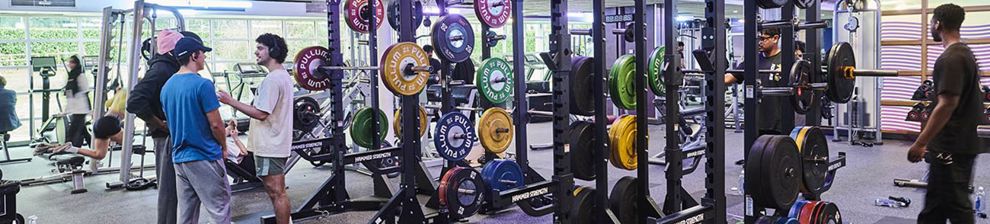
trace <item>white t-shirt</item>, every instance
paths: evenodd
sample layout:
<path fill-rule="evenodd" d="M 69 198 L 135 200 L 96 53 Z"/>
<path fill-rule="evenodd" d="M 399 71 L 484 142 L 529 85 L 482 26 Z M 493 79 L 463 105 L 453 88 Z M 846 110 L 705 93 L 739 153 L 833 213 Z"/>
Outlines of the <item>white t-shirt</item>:
<path fill-rule="evenodd" d="M 72 94 L 65 92 L 66 100 L 65 114 L 86 114 L 90 113 L 91 109 L 90 102 L 88 96 L 91 87 L 87 74 L 80 74 L 77 79 L 76 79 L 79 91 Z"/>
<path fill-rule="evenodd" d="M 256 156 L 269 157 L 289 157 L 291 153 L 293 122 L 293 86 L 294 82 L 285 69 L 275 70 L 270 72 L 261 83 L 257 90 L 257 94 L 254 99 L 253 106 L 260 110 L 268 113 L 269 115 L 265 121 L 254 119 L 250 119 L 250 129 L 248 135 L 248 147 Z"/>

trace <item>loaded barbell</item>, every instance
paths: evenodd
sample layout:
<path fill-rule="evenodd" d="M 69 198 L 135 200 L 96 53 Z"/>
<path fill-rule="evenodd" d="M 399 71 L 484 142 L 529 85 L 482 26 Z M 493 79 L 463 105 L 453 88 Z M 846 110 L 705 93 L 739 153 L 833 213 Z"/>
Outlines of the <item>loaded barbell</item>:
<path fill-rule="evenodd" d="M 429 60 L 421 47 L 411 42 L 401 42 L 389 46 L 383 53 L 380 66 L 349 66 L 327 65 L 330 57 L 330 51 L 326 48 L 319 46 L 314 46 L 305 48 L 296 54 L 293 75 L 298 85 L 306 90 L 317 91 L 327 89 L 330 85 L 332 71 L 353 70 L 373 70 L 381 72 L 381 78 L 387 89 L 399 95 L 410 96 L 417 94 L 424 88 L 429 77 Z"/>

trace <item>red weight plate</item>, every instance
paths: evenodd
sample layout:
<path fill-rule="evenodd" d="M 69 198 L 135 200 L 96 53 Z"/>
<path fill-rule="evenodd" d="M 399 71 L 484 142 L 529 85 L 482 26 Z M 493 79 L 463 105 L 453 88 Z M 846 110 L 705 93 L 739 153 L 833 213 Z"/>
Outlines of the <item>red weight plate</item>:
<path fill-rule="evenodd" d="M 347 0 L 345 3 L 345 19 L 348 26 L 356 32 L 363 33 L 369 33 L 370 19 L 372 15 L 368 2 L 370 0 Z M 375 0 L 375 9 L 374 16 L 376 25 L 375 30 L 376 30 L 382 25 L 384 16 L 385 7 L 381 0 Z"/>
<path fill-rule="evenodd" d="M 476 0 L 474 3 L 474 7 L 477 17 L 484 23 L 493 28 L 498 28 L 506 24 L 510 17 L 511 16 L 512 8 L 511 0 Z"/>
<path fill-rule="evenodd" d="M 300 50 L 295 57 L 294 63 L 295 62 L 293 71 L 295 80 L 299 86 L 307 90 L 316 91 L 322 90 L 328 88 L 330 84 L 330 76 L 317 72 L 318 68 L 328 63 L 330 57 L 329 50 L 320 46 L 312 46 Z"/>

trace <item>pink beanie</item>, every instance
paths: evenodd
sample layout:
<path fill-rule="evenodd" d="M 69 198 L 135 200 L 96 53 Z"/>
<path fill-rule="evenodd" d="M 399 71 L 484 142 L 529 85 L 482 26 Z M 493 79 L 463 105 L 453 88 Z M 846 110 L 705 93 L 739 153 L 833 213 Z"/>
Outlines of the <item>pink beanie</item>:
<path fill-rule="evenodd" d="M 159 54 L 164 54 L 169 52 L 173 50 L 178 40 L 185 36 L 181 35 L 183 34 L 173 30 L 167 29 L 159 32 L 156 39 L 157 45 L 157 50 Z"/>

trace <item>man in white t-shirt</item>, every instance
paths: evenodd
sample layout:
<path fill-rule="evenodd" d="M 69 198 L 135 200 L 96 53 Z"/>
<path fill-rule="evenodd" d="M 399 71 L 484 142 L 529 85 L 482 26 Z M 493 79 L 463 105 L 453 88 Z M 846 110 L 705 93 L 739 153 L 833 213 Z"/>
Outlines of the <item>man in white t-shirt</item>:
<path fill-rule="evenodd" d="M 233 99 L 228 93 L 220 91 L 218 95 L 220 101 L 251 117 L 248 138 L 248 150 L 254 153 L 257 174 L 265 184 L 266 191 L 272 201 L 275 212 L 277 223 L 286 224 L 290 222 L 290 204 L 285 191 L 285 164 L 291 153 L 293 115 L 293 86 L 294 82 L 282 64 L 287 56 L 287 47 L 284 39 L 274 34 L 267 33 L 259 36 L 256 40 L 256 60 L 258 64 L 266 67 L 270 71 L 258 87 L 253 104 L 246 104 Z"/>

